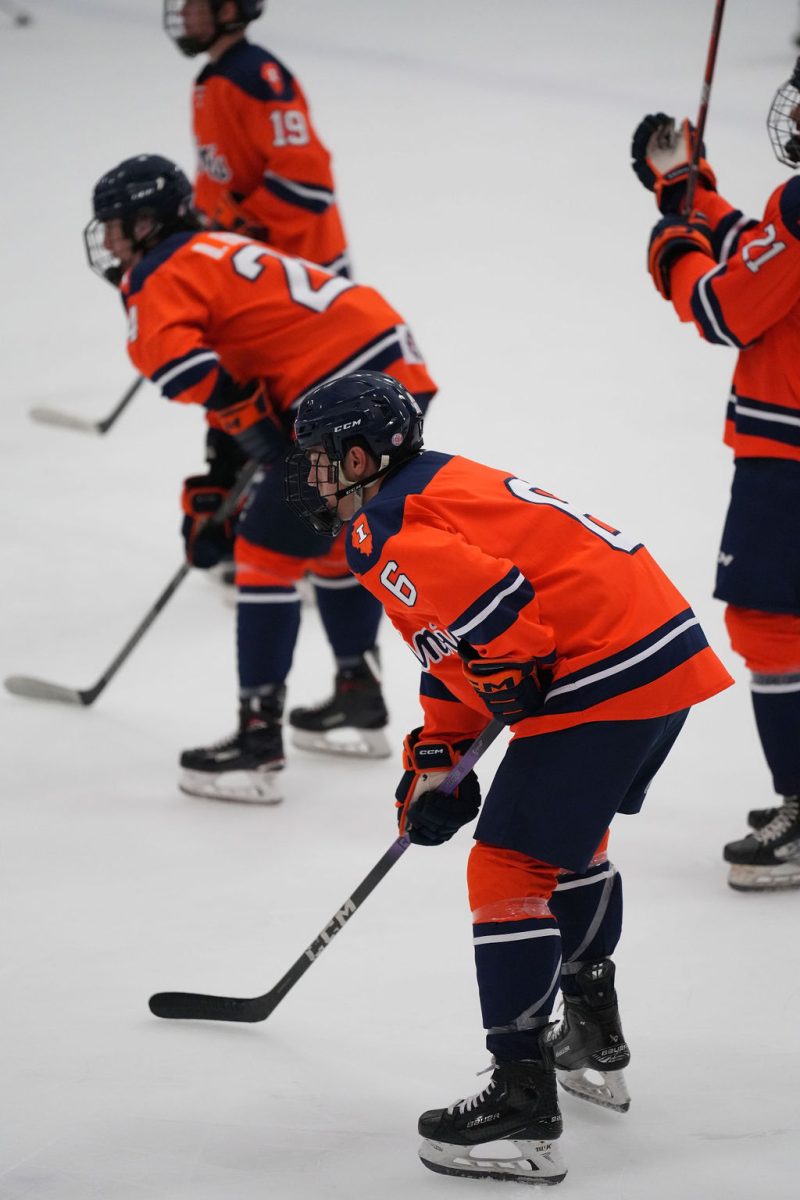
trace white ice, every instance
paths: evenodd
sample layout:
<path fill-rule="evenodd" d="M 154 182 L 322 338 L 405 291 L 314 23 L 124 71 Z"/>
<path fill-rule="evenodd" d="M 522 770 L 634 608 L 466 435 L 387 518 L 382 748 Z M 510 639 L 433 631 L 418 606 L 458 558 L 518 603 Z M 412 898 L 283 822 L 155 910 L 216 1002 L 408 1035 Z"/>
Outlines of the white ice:
<path fill-rule="evenodd" d="M 565 1196 L 607 1200 L 797 1196 L 800 894 L 742 896 L 727 889 L 720 847 L 743 832 L 746 809 L 772 799 L 750 712 L 745 669 L 730 651 L 711 586 L 732 466 L 720 435 L 734 352 L 704 345 L 657 296 L 643 266 L 655 207 L 628 167 L 630 133 L 646 111 L 695 115 L 712 13 L 712 0 L 273 0 L 252 32 L 292 66 L 307 87 L 320 131 L 332 148 L 357 270 L 407 315 L 442 388 L 428 425 L 429 444 L 507 467 L 641 536 L 687 595 L 739 686 L 696 711 L 637 820 L 619 819 L 612 852 L 625 878 L 627 917 L 617 965 L 625 1028 L 633 1050 L 630 1114 L 622 1118 L 564 1097 Z M 266 1024 L 249 1027 L 161 1023 L 147 1013 L 148 994 L 168 987 L 254 996 L 280 977 L 392 841 L 398 760 L 360 766 L 293 754 L 282 807 L 262 809 L 188 799 L 175 789 L 177 752 L 230 732 L 236 713 L 232 612 L 213 583 L 198 573 L 185 584 L 104 695 L 89 711 L 3 696 L 0 1199 L 13 1200 L 252 1200 L 317 1197 L 471 1197 L 478 1184 L 429 1175 L 416 1160 L 418 1112 L 481 1088 L 473 1073 L 486 1064 L 472 961 L 464 877 L 468 832 L 438 851 L 411 850 Z M 42 402 L 101 418 L 131 381 L 118 298 L 86 268 L 81 236 L 95 179 L 124 156 L 160 151 L 191 167 L 188 97 L 193 70 L 162 34 L 158 0 L 29 0 L 36 22 L 18 29 L 0 12 L 3 599 L 0 668 L 84 687 L 95 681 L 180 562 L 178 481 L 202 465 L 202 417 L 165 403 L 150 385 L 104 439 L 31 424 L 27 409 Z M 761 0 L 727 6 L 706 139 L 724 194 L 755 216 L 786 172 L 773 160 L 763 120 L 771 97 L 793 65 L 794 0 Z M 395 744 L 417 721 L 415 662 L 387 629 L 382 634 Z M 307 614 L 290 688 L 290 703 L 326 694 L 332 665 L 313 610 Z"/>

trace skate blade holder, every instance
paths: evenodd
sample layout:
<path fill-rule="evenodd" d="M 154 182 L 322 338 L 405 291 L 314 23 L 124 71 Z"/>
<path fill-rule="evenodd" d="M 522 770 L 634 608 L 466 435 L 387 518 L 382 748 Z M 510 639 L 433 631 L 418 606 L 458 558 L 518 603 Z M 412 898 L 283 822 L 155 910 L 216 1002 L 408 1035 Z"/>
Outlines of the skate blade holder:
<path fill-rule="evenodd" d="M 419 1156 L 424 1165 L 434 1172 L 453 1176 L 544 1184 L 558 1184 L 566 1177 L 567 1169 L 556 1141 L 539 1140 L 507 1139 L 470 1146 L 458 1145 L 425 1139 L 418 1150 Z"/>
<path fill-rule="evenodd" d="M 630 1097 L 623 1071 L 601 1071 L 591 1068 L 582 1068 L 570 1071 L 557 1070 L 556 1075 L 559 1083 L 564 1090 L 581 1099 L 618 1112 L 627 1112 L 630 1106 Z"/>
<path fill-rule="evenodd" d="M 754 866 L 750 865 L 731 865 L 728 878 L 728 884 L 732 889 L 740 891 L 770 891 L 800 888 L 800 856 L 792 861 L 773 866 L 769 865 Z"/>
<path fill-rule="evenodd" d="M 233 771 L 218 773 L 191 770 L 183 768 L 179 776 L 178 785 L 181 792 L 194 797 L 232 802 L 269 805 L 280 803 L 284 798 L 278 780 L 275 770 L 254 771 Z"/>
<path fill-rule="evenodd" d="M 384 729 L 359 729 L 352 726 L 345 726 L 320 732 L 291 727 L 291 743 L 297 748 L 317 753 L 322 753 L 354 758 L 388 758 L 393 753 Z"/>

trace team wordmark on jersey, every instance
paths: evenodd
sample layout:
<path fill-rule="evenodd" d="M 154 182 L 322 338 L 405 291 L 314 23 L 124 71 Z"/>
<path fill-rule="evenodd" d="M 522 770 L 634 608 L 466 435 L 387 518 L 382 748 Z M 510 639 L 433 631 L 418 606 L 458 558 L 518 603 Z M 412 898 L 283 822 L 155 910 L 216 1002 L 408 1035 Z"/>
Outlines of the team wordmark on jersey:
<path fill-rule="evenodd" d="M 230 182 L 232 175 L 229 165 L 225 156 L 219 153 L 215 144 L 199 145 L 197 151 L 198 157 L 198 173 L 204 173 L 217 182 L 222 184 Z"/>
<path fill-rule="evenodd" d="M 428 671 L 432 665 L 442 661 L 445 657 L 457 653 L 458 640 L 447 631 L 443 630 L 432 623 L 415 632 L 412 636 L 410 645 L 423 670 Z"/>

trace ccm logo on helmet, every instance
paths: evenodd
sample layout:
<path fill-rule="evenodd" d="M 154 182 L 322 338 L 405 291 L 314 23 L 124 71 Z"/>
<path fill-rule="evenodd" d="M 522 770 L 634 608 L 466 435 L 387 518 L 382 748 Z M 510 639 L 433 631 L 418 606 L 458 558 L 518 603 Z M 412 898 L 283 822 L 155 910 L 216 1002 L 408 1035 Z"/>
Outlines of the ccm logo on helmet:
<path fill-rule="evenodd" d="M 358 426 L 362 423 L 362 419 L 360 419 L 351 421 L 335 426 L 333 432 L 335 433 L 353 428 Z"/>

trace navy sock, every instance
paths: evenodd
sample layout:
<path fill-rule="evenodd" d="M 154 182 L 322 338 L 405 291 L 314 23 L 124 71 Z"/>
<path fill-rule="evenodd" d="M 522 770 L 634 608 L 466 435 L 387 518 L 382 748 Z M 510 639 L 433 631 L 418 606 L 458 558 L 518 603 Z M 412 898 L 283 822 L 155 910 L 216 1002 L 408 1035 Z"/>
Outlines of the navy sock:
<path fill-rule="evenodd" d="M 800 795 L 800 672 L 784 675 L 768 675 L 754 674 L 752 678 L 752 701 L 761 745 L 773 778 L 774 787 L 779 796 Z"/>
<path fill-rule="evenodd" d="M 622 926 L 622 880 L 611 862 L 605 861 L 580 874 L 571 874 L 560 878 L 549 903 L 561 931 L 563 954 L 561 984 L 563 992 L 568 995 L 580 994 L 574 982 L 575 974 L 583 964 L 611 956 L 618 943 Z"/>
<path fill-rule="evenodd" d="M 245 587 L 239 589 L 237 608 L 237 642 L 240 691 L 241 696 L 256 695 L 268 685 L 283 684 L 289 672 L 300 623 L 300 606 L 299 597 L 294 587 Z"/>
<path fill-rule="evenodd" d="M 557 922 L 551 917 L 513 921 L 476 923 L 473 927 L 476 967 L 487 1049 L 500 1061 L 541 1057 L 538 1038 L 552 1010 L 559 983 L 561 952 L 561 941 Z"/>
<path fill-rule="evenodd" d="M 375 647 L 378 628 L 382 613 L 382 605 L 351 575 L 328 579 L 312 575 L 321 620 L 337 661 L 358 660 L 364 652 Z"/>

